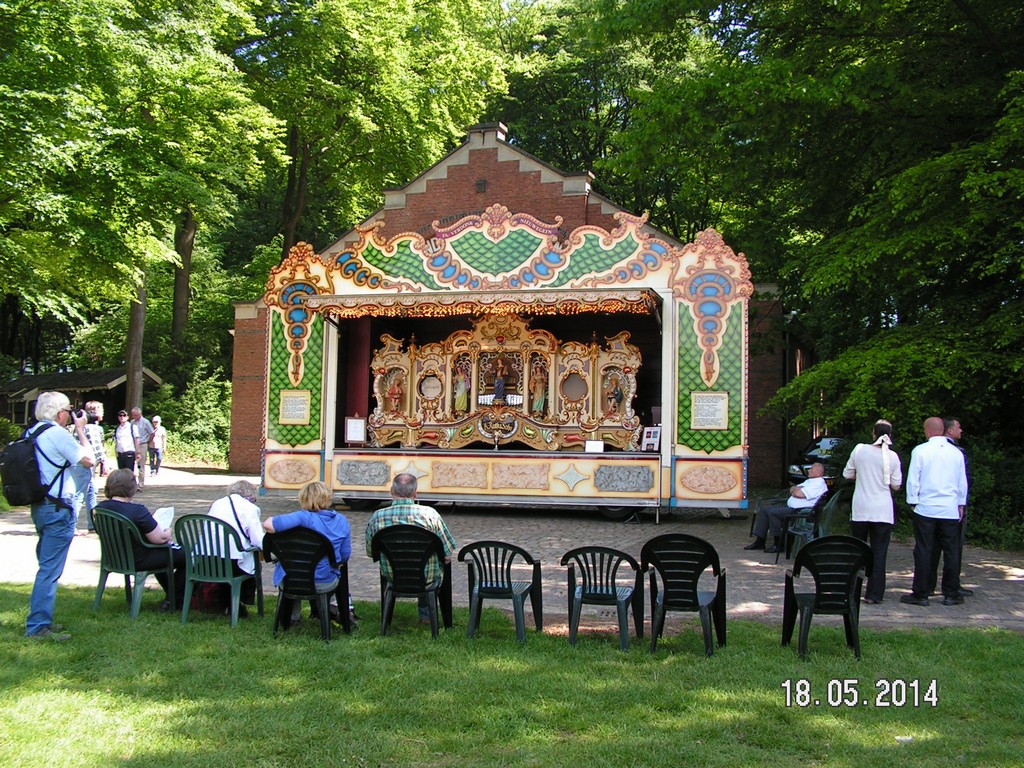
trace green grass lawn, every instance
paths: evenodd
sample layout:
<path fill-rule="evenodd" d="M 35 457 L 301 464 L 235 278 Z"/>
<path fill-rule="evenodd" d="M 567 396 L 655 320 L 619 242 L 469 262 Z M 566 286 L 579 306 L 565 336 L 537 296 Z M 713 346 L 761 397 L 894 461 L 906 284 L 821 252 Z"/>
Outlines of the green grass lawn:
<path fill-rule="evenodd" d="M 585 634 L 573 649 L 564 636 L 528 634 L 526 646 L 516 645 L 510 616 L 490 608 L 477 639 L 466 639 L 467 609 L 455 609 L 455 628 L 434 641 L 417 622 L 414 602 L 399 603 L 390 637 L 378 636 L 379 606 L 360 603 L 361 629 L 348 638 L 339 632 L 330 644 L 321 643 L 317 625 L 307 620 L 287 635 L 272 637 L 272 597 L 268 617 L 243 619 L 233 631 L 226 618 L 193 614 L 187 625 L 157 610 L 158 594 L 148 592 L 138 621 L 129 619 L 123 595 L 112 579 L 98 614 L 92 611 L 93 590 L 60 588 L 56 617 L 75 635 L 68 643 L 28 641 L 23 636 L 28 586 L 0 584 L 0 765 L 7 766 L 435 766 L 796 766 L 1021 766 L 1024 753 L 1020 705 L 1024 636 L 1004 630 L 863 631 L 863 661 L 846 648 L 840 619 L 820 616 L 812 627 L 808 659 L 799 661 L 794 647 L 780 648 L 778 626 L 731 621 L 727 646 L 705 659 L 697 619 L 672 627 L 652 657 L 644 641 L 622 654 L 610 619 L 607 632 Z M 877 679 L 921 681 L 916 707 L 909 692 L 904 706 L 875 706 Z M 828 698 L 839 699 L 843 680 L 855 680 L 865 705 L 829 707 Z M 809 684 L 808 706 L 787 705 L 783 683 L 789 679 L 793 693 Z M 937 680 L 937 706 L 921 701 L 931 680 Z"/>

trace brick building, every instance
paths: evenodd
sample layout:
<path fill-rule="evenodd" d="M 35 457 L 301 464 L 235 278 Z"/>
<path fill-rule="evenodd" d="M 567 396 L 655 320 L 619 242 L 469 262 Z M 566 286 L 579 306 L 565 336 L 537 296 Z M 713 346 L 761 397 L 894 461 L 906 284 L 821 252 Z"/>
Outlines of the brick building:
<path fill-rule="evenodd" d="M 472 127 L 464 144 L 403 187 L 384 191 L 384 205 L 364 222 L 320 253 L 337 254 L 363 240 L 367 228 L 377 225 L 376 234 L 387 242 L 405 233 L 415 233 L 429 241 L 437 231 L 498 205 L 512 212 L 528 214 L 568 235 L 582 227 L 596 227 L 610 232 L 620 226 L 623 210 L 591 189 L 592 174 L 564 174 L 506 142 L 504 125 L 492 124 Z M 784 428 L 780 421 L 757 415 L 761 407 L 784 382 L 788 368 L 783 347 L 781 306 L 773 300 L 771 286 L 760 286 L 750 301 L 748 375 L 746 382 L 746 484 L 752 487 L 779 485 L 789 451 Z M 231 448 L 229 458 L 232 471 L 258 474 L 263 468 L 267 433 L 267 395 L 270 312 L 262 301 L 236 304 Z M 365 374 L 339 383 L 339 402 L 362 403 L 374 400 Z M 354 359 L 367 359 L 373 342 L 367 324 L 361 333 L 357 320 L 347 332 L 346 353 Z M 686 247 L 644 222 L 639 231 L 677 248 Z M 361 409 L 350 406 L 348 411 L 358 413 Z"/>

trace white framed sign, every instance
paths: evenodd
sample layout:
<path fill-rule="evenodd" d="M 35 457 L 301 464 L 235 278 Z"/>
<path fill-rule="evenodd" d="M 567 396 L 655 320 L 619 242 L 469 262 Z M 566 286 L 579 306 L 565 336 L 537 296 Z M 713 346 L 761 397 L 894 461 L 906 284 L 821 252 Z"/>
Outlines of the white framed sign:
<path fill-rule="evenodd" d="M 691 420 L 690 429 L 695 430 L 728 430 L 728 418 L 729 396 L 727 392 L 691 392 Z"/>
<path fill-rule="evenodd" d="M 365 443 L 367 434 L 366 429 L 367 422 L 365 418 L 355 417 L 345 417 L 345 442 L 349 444 L 358 444 L 360 445 Z"/>
<path fill-rule="evenodd" d="M 311 394 L 309 390 L 280 390 L 279 395 L 279 416 L 278 420 L 279 424 L 296 425 L 308 425 L 310 421 L 310 414 Z"/>

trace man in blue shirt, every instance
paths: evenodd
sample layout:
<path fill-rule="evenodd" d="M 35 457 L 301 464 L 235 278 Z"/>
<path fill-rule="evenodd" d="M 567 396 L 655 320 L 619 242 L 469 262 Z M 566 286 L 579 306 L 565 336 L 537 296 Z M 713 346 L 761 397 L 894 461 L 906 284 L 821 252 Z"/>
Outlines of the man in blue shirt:
<path fill-rule="evenodd" d="M 41 502 L 31 505 L 31 514 L 39 539 L 36 550 L 39 566 L 30 597 L 29 612 L 26 623 L 26 636 L 35 639 L 69 640 L 70 634 L 61 631 L 63 627 L 52 622 L 58 581 L 62 574 L 76 527 L 77 516 L 95 461 L 85 430 L 87 418 L 84 412 L 73 413 L 68 396 L 58 392 L 43 392 L 37 400 L 34 414 L 39 423 L 30 429 L 33 433 L 46 423 L 53 425 L 41 432 L 35 440 L 41 483 L 51 486 L 50 494 Z M 66 430 L 73 422 L 75 438 Z"/>

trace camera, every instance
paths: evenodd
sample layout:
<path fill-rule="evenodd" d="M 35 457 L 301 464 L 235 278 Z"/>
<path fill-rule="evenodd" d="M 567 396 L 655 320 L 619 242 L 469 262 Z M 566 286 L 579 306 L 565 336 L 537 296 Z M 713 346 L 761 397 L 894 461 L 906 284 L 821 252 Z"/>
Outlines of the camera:
<path fill-rule="evenodd" d="M 86 414 L 84 410 L 78 409 L 71 412 L 72 417 L 76 419 L 80 419 L 85 418 Z"/>

